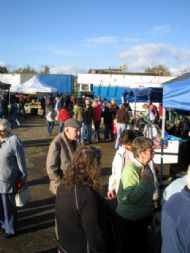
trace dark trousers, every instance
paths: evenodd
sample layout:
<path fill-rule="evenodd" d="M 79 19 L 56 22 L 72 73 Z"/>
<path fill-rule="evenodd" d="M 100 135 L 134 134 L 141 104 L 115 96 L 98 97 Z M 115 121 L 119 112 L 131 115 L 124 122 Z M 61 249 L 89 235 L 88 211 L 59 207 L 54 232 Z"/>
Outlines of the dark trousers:
<path fill-rule="evenodd" d="M 122 247 L 121 253 L 137 253 L 141 252 L 146 253 L 148 252 L 147 245 L 147 239 L 148 225 L 150 224 L 151 220 L 151 216 L 149 216 L 143 219 L 139 220 L 133 220 L 135 221 L 125 219 L 119 216 L 118 219 L 118 226 L 120 233 L 121 245 L 121 249 Z"/>
<path fill-rule="evenodd" d="M 11 193 L 10 194 L 6 194 L 0 193 L 0 224 L 2 229 L 4 229 L 7 234 L 15 234 L 16 230 L 17 214 L 17 210 L 15 200 L 15 194 Z"/>
<path fill-rule="evenodd" d="M 100 139 L 100 133 L 99 135 L 100 125 L 101 121 L 95 121 L 94 124 L 95 130 L 94 135 L 95 139 L 99 141 Z"/>
<path fill-rule="evenodd" d="M 105 124 L 104 137 L 105 140 L 110 138 L 113 139 L 114 137 L 113 138 L 112 127 L 112 123 L 108 124 Z"/>

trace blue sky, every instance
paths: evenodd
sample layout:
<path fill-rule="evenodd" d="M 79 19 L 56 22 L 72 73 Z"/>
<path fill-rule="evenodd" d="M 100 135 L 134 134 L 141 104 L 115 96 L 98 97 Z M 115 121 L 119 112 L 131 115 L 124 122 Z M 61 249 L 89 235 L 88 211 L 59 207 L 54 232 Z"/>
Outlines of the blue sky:
<path fill-rule="evenodd" d="M 86 73 L 89 68 L 116 68 L 122 66 L 127 66 L 129 71 L 141 72 L 148 67 L 153 67 L 161 64 L 169 68 L 173 75 L 179 74 L 190 70 L 190 18 L 189 20 L 190 0 L 184 0 L 179 1 L 167 0 L 83 0 L 0 0 L 0 22 L 1 26 L 0 33 L 0 65 L 13 69 L 29 65 L 38 70 L 44 65 L 49 65 L 51 73 Z"/>

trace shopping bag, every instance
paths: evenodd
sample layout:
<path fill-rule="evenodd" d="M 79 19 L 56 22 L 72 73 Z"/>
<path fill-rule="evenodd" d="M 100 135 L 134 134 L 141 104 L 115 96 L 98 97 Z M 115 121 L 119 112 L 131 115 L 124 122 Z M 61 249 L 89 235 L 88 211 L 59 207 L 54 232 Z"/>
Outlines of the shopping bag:
<path fill-rule="evenodd" d="M 25 205 L 27 202 L 31 201 L 31 194 L 28 186 L 24 186 L 24 187 L 20 189 L 17 193 L 15 197 L 16 205 L 17 207 L 21 207 Z"/>

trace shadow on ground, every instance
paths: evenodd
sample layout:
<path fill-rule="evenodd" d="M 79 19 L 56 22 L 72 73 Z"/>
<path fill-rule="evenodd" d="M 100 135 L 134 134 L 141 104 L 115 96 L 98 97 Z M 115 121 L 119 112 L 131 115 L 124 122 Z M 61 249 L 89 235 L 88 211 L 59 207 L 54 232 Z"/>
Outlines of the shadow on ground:
<path fill-rule="evenodd" d="M 49 184 L 49 177 L 48 176 L 44 176 L 44 177 L 38 179 L 34 179 L 27 182 L 27 185 L 30 186 L 38 185 Z"/>
<path fill-rule="evenodd" d="M 22 142 L 24 147 L 29 147 L 44 146 L 49 146 L 50 143 L 52 139 L 36 139 L 34 140 L 27 140 Z"/>
<path fill-rule="evenodd" d="M 32 233 L 42 229 L 45 229 L 49 227 L 53 227 L 54 226 L 55 212 L 55 197 L 50 197 L 50 198 L 34 201 L 27 203 L 24 207 L 20 208 L 18 208 L 18 232 L 19 236 L 21 234 Z"/>
<path fill-rule="evenodd" d="M 45 251 L 39 251 L 35 253 L 57 253 L 58 252 L 57 248 L 52 248 L 54 249 L 49 249 Z"/>

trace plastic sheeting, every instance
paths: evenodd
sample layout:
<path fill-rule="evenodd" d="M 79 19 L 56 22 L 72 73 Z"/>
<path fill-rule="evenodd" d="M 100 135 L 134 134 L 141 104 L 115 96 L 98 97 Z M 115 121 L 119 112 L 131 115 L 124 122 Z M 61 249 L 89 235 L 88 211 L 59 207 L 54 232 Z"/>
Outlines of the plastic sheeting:
<path fill-rule="evenodd" d="M 186 73 L 188 74 L 183 75 L 180 77 L 172 80 L 163 85 L 163 107 L 165 108 L 169 108 L 183 110 L 190 111 L 190 73 Z"/>
<path fill-rule="evenodd" d="M 149 101 L 154 102 L 162 102 L 163 90 L 162 88 L 158 88 L 150 87 L 148 88 L 135 88 L 125 89 L 123 92 L 124 101 L 127 102 L 145 102 Z"/>

